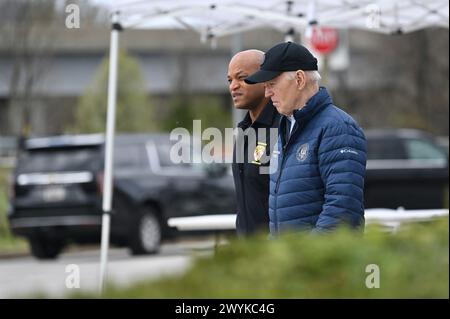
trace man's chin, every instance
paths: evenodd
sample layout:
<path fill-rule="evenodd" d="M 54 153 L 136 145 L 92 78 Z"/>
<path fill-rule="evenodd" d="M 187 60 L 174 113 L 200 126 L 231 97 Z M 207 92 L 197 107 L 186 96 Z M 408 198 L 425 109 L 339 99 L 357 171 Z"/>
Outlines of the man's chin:
<path fill-rule="evenodd" d="M 289 116 L 292 115 L 292 112 L 289 112 L 285 110 L 280 109 L 279 107 L 275 106 L 276 110 L 277 108 L 278 113 L 285 116 Z"/>
<path fill-rule="evenodd" d="M 273 105 L 279 114 L 284 115 L 282 111 L 278 105 L 274 104 Z"/>
<path fill-rule="evenodd" d="M 248 107 L 241 105 L 236 105 L 235 103 L 234 107 L 237 109 L 242 110 L 248 110 Z"/>

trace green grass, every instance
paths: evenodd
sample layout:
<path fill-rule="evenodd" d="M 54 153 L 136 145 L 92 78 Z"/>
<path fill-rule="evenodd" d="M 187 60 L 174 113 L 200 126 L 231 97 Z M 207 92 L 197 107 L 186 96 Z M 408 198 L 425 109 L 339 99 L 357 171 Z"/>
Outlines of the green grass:
<path fill-rule="evenodd" d="M 370 227 L 365 235 L 357 234 L 344 230 L 328 235 L 312 235 L 290 234 L 274 240 L 268 240 L 264 237 L 259 237 L 248 240 L 231 240 L 230 244 L 220 247 L 214 257 L 198 259 L 190 270 L 182 276 L 167 278 L 156 281 L 144 281 L 125 289 L 110 284 L 103 297 L 108 298 L 449 298 L 449 230 L 448 217 L 434 222 L 404 226 L 397 234 L 389 234 L 375 227 Z M 366 267 L 371 264 L 377 264 L 380 270 L 380 288 L 368 289 L 365 284 L 367 276 Z M 95 295 L 74 295 L 71 297 L 95 297 Z"/>
<path fill-rule="evenodd" d="M 0 168 L 0 255 L 9 254 L 21 253 L 28 252 L 28 245 L 24 239 L 13 236 L 9 228 L 7 217 L 8 197 L 7 198 L 8 190 L 8 178 L 10 173 L 10 169 Z"/>
<path fill-rule="evenodd" d="M 15 237 L 10 237 L 12 238 L 0 238 L 0 256 L 10 255 L 25 254 L 29 253 L 29 248 L 28 244 L 24 239 Z"/>
<path fill-rule="evenodd" d="M 8 200 L 7 196 L 8 188 L 8 178 L 10 170 L 4 168 L 0 168 L 0 238 L 9 238 L 11 235 L 8 226 L 6 213 L 7 215 Z"/>

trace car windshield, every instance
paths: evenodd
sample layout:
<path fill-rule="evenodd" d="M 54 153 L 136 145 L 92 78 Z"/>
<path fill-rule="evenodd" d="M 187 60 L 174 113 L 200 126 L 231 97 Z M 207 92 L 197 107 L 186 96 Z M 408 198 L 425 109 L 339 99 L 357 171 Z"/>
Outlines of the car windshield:
<path fill-rule="evenodd" d="M 423 159 L 427 160 L 431 159 L 436 160 L 446 160 L 447 157 L 443 150 L 432 144 L 432 143 L 425 140 L 417 139 L 408 139 L 406 142 L 406 148 L 410 159 Z"/>
<path fill-rule="evenodd" d="M 101 155 L 99 146 L 91 147 L 50 148 L 31 150 L 22 153 L 19 157 L 17 168 L 18 172 L 23 173 L 57 171 L 71 171 L 94 170 L 98 169 L 101 163 L 100 158 Z"/>
<path fill-rule="evenodd" d="M 172 149 L 173 145 L 171 144 L 159 144 L 157 147 L 158 154 L 160 166 L 163 168 L 177 168 L 181 169 L 186 168 L 198 170 L 202 170 L 204 165 L 201 164 L 199 155 L 195 153 L 191 147 L 187 145 L 185 149 L 188 151 L 187 158 L 187 162 L 178 162 L 181 157 L 181 153 L 173 153 Z M 171 151 L 172 155 L 175 158 L 171 158 Z M 193 156 L 196 156 L 194 161 Z"/>
<path fill-rule="evenodd" d="M 405 151 L 403 143 L 400 139 L 390 138 L 370 138 L 367 143 L 368 145 L 368 159 L 371 160 L 387 160 L 385 159 L 394 160 L 407 159 L 407 155 Z"/>
<path fill-rule="evenodd" d="M 123 144 L 117 145 L 117 143 L 114 152 L 114 168 L 133 168 L 144 169 L 148 168 L 149 162 L 143 145 L 135 144 Z"/>

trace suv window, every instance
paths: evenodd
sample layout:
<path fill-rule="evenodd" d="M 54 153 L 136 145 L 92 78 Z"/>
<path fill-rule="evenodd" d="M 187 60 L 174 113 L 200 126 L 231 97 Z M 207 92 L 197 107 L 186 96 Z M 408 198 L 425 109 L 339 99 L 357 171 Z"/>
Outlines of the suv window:
<path fill-rule="evenodd" d="M 147 156 L 145 150 L 144 146 L 139 144 L 128 144 L 126 145 L 116 145 L 114 153 L 114 166 L 118 168 L 148 168 L 149 164 Z"/>
<path fill-rule="evenodd" d="M 70 171 L 91 170 L 95 170 L 99 168 L 100 150 L 99 146 L 91 147 L 50 148 L 30 150 L 21 153 L 17 166 L 18 172 L 23 173 L 57 171 Z"/>
<path fill-rule="evenodd" d="M 170 158 L 170 153 L 172 145 L 170 144 L 160 144 L 156 146 L 159 160 L 159 165 L 160 163 L 161 168 L 168 168 L 172 169 L 175 168 L 182 169 L 199 170 L 203 169 L 201 164 L 186 163 L 174 163 Z M 193 152 L 192 148 L 190 148 L 191 156 L 191 162 L 192 160 L 192 156 Z"/>
<path fill-rule="evenodd" d="M 397 159 L 408 159 L 405 151 L 404 146 L 401 140 L 397 138 L 392 137 L 390 138 L 374 138 L 368 139 L 368 159 L 373 160 L 383 160 L 390 159 L 388 160 Z"/>
<path fill-rule="evenodd" d="M 408 155 L 408 159 L 446 159 L 446 154 L 437 147 L 428 141 L 419 139 L 409 139 L 405 141 L 406 148 Z"/>

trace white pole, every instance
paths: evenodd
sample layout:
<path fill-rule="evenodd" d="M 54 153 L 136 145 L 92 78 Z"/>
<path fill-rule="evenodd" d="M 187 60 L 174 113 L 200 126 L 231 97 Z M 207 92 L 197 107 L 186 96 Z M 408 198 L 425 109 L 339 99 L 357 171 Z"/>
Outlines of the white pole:
<path fill-rule="evenodd" d="M 284 42 L 295 42 L 295 31 L 293 27 L 290 27 L 285 34 L 284 38 Z M 287 6 L 286 15 L 288 16 L 292 16 L 292 9 L 293 1 L 288 1 L 286 2 Z"/>
<path fill-rule="evenodd" d="M 103 210 L 102 223 L 101 246 L 99 290 L 100 295 L 103 291 L 106 274 L 106 270 L 108 253 L 110 230 L 110 215 L 112 203 L 113 183 L 113 152 L 114 146 L 115 124 L 117 90 L 118 58 L 119 34 L 120 28 L 118 11 L 112 15 L 112 26 L 110 44 L 109 74 L 108 87 L 108 97 L 107 114 L 106 133 L 105 148 L 103 198 L 102 206 Z"/>
<path fill-rule="evenodd" d="M 296 42 L 295 39 L 295 30 L 292 28 L 290 28 L 285 34 L 284 38 L 284 42 Z"/>

